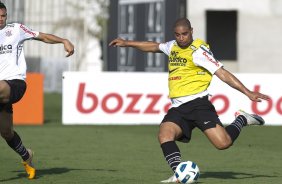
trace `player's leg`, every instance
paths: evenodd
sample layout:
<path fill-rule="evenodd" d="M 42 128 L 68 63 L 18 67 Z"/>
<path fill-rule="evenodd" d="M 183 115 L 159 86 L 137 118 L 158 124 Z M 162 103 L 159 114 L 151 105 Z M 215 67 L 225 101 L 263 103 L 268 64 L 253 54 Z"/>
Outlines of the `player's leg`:
<path fill-rule="evenodd" d="M 198 127 L 203 131 L 210 141 L 216 148 L 221 150 L 229 148 L 237 138 L 239 135 L 243 126 L 244 126 L 246 122 L 244 117 L 241 116 L 236 118 L 230 125 L 225 128 L 224 128 L 222 124 L 218 118 L 218 116 L 212 104 L 211 105 L 209 110 L 202 110 L 199 114 L 199 118 L 197 122 Z"/>
<path fill-rule="evenodd" d="M 163 119 L 159 129 L 158 138 L 162 150 L 165 158 L 167 162 L 172 170 L 174 172 L 177 166 L 181 161 L 181 154 L 179 149 L 175 141 L 177 140 L 185 142 L 187 142 L 190 140 L 192 128 L 188 126 L 183 119 L 183 114 L 179 112 L 181 112 L 186 108 L 182 106 L 178 107 L 169 109 L 167 113 Z"/>
<path fill-rule="evenodd" d="M 4 104 L 8 103 L 10 99 L 10 95 L 11 89 L 8 83 L 7 82 L 2 80 L 1 82 L 0 80 L 0 104 L 4 105 Z"/>
<path fill-rule="evenodd" d="M 213 104 L 209 101 L 208 97 L 205 97 L 198 99 L 195 109 L 193 112 L 195 119 L 195 123 L 198 128 L 205 134 L 213 145 L 218 149 L 225 149 L 232 145 L 232 141 L 229 135 L 223 126 L 219 119 L 215 108 Z"/>
<path fill-rule="evenodd" d="M 204 134 L 207 136 L 210 141 L 216 148 L 221 150 L 226 149 L 232 145 L 232 143 L 233 143 L 231 138 L 224 128 L 221 125 L 217 124 L 216 123 L 215 127 L 204 130 Z"/>
<path fill-rule="evenodd" d="M 181 161 L 181 156 L 180 151 L 175 141 L 182 135 L 182 131 L 180 127 L 176 124 L 172 122 L 165 122 L 161 123 L 159 131 L 158 138 L 160 144 L 165 158 L 167 162 L 174 172 L 177 166 Z"/>
<path fill-rule="evenodd" d="M 230 137 L 231 137 L 233 143 L 236 140 L 239 135 L 241 131 L 244 126 L 253 125 L 264 125 L 265 123 L 265 122 L 262 117 L 259 116 L 255 114 L 249 114 L 241 110 L 240 110 L 235 113 L 235 120 L 229 125 L 225 128 Z"/>
<path fill-rule="evenodd" d="M 249 125 L 262 125 L 264 124 L 264 120 L 259 116 L 255 114 L 249 114 L 241 110 L 236 112 L 235 117 L 236 117 L 234 121 L 231 124 L 224 128 L 223 127 L 220 123 L 218 124 L 213 128 L 205 129 L 204 132 L 214 146 L 219 149 L 226 149 L 232 145 L 241 133 L 243 127 Z"/>
<path fill-rule="evenodd" d="M 165 159 L 172 170 L 173 171 L 173 175 L 167 179 L 160 182 L 165 183 L 176 182 L 177 180 L 174 174 L 176 168 L 179 164 L 181 161 L 181 154 L 179 149 L 175 141 L 180 137 L 182 136 L 182 131 L 178 124 L 173 123 L 175 122 L 166 121 L 161 123 L 158 136 L 158 139 L 162 149 Z"/>
<path fill-rule="evenodd" d="M 17 98 L 21 98 L 24 94 L 17 94 L 24 90 L 21 90 L 15 87 L 16 86 L 11 80 L 9 84 L 7 81 L 0 81 L 0 130 L 1 136 L 5 139 L 9 146 L 21 156 L 23 160 L 27 160 L 29 157 L 29 155 L 27 151 L 23 145 L 21 140 L 19 136 L 13 129 L 13 112 L 12 105 L 13 101 L 16 101 L 14 96 L 21 96 Z M 17 92 L 13 92 L 17 90 L 19 90 Z"/>
<path fill-rule="evenodd" d="M 0 132 L 1 136 L 5 139 L 7 143 L 14 151 L 20 155 L 23 161 L 23 163 L 28 174 L 29 179 L 33 179 L 35 176 L 35 170 L 32 165 L 32 151 L 25 148 L 20 137 L 13 129 L 13 114 L 12 103 L 14 103 L 20 100 L 25 92 L 26 86 L 25 82 L 20 80 L 14 80 L 16 81 L 11 80 L 13 81 L 0 81 Z M 7 100 L 8 98 L 8 103 L 5 103 Z"/>
<path fill-rule="evenodd" d="M 28 159 L 29 159 L 29 154 L 27 150 L 23 145 L 21 139 L 17 133 L 13 130 L 12 115 L 12 113 L 8 113 L 4 111 L 1 111 L 0 114 L 0 131 L 2 138 L 4 138 L 9 146 L 17 153 L 19 154 L 24 161 Z"/>
<path fill-rule="evenodd" d="M 23 161 L 23 163 L 29 179 L 33 179 L 35 176 L 35 170 L 32 164 L 32 156 L 33 158 L 32 151 L 30 150 L 25 148 L 19 135 L 13 129 L 12 117 L 12 113 L 11 112 L 7 112 L 2 110 L 0 113 L 0 131 L 1 135 L 6 141 L 9 146 L 19 155 L 20 155 Z"/>
<path fill-rule="evenodd" d="M 160 182 L 164 182 L 162 183 L 176 182 L 177 180 L 174 174 L 176 168 L 179 164 L 181 161 L 181 153 L 176 143 L 176 139 L 178 141 L 184 142 L 188 142 L 191 138 L 192 131 L 194 127 L 186 121 L 184 119 L 184 114 L 186 114 L 190 114 L 190 113 L 184 110 L 187 109 L 185 106 L 181 106 L 176 108 L 171 108 L 167 113 L 162 122 L 160 126 L 158 137 L 164 156 L 168 164 L 173 172 L 173 175 L 169 178 Z M 183 114 L 179 112 L 181 112 L 186 112 Z M 188 119 L 191 117 L 187 117 Z"/>

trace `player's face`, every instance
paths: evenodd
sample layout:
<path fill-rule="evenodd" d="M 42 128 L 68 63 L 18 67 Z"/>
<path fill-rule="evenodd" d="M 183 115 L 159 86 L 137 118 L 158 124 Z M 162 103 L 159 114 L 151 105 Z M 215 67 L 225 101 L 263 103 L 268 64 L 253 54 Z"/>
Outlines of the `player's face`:
<path fill-rule="evenodd" d="M 193 33 L 193 28 L 189 28 L 184 26 L 177 26 L 179 27 L 175 27 L 174 30 L 175 39 L 176 39 L 178 46 L 181 46 L 179 47 L 184 48 L 188 46 L 192 43 L 193 39 L 192 35 Z"/>
<path fill-rule="evenodd" d="M 7 16 L 7 12 L 6 9 L 2 9 L 4 8 L 0 9 L 0 29 L 3 29 L 6 25 Z"/>

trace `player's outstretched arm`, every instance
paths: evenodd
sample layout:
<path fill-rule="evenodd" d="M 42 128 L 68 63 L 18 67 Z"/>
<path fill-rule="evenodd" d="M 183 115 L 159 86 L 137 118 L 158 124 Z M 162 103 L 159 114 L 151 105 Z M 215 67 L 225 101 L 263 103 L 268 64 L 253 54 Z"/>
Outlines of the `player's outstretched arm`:
<path fill-rule="evenodd" d="M 216 71 L 215 74 L 216 76 L 224 82 L 228 84 L 230 86 L 246 95 L 250 100 L 258 102 L 261 102 L 262 98 L 264 100 L 269 100 L 269 96 L 266 95 L 258 92 L 254 92 L 249 90 L 249 89 L 245 87 L 241 81 L 228 71 L 222 67 Z"/>
<path fill-rule="evenodd" d="M 109 47 L 110 46 L 118 47 L 116 46 L 123 47 L 132 47 L 140 50 L 144 52 L 161 52 L 159 48 L 159 43 L 151 41 L 141 41 L 125 40 L 121 38 L 117 38 L 115 39 L 109 43 Z"/>
<path fill-rule="evenodd" d="M 38 36 L 38 37 L 35 38 L 35 39 L 46 43 L 53 44 L 61 43 L 64 44 L 64 48 L 67 53 L 66 57 L 68 57 L 72 55 L 73 55 L 74 51 L 74 47 L 73 45 L 68 39 L 62 38 L 59 37 L 54 35 L 40 32 Z"/>

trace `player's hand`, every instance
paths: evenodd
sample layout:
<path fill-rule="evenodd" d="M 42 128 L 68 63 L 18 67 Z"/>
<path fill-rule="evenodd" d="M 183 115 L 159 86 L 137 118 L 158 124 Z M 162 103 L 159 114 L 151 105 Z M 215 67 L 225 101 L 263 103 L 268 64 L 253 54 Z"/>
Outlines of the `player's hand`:
<path fill-rule="evenodd" d="M 121 47 L 125 47 L 126 45 L 126 40 L 119 38 L 117 38 L 115 39 L 109 43 L 109 46 L 114 46 L 114 47 L 118 46 Z"/>
<path fill-rule="evenodd" d="M 248 94 L 249 99 L 256 102 L 261 102 L 263 100 L 268 100 L 271 98 L 269 96 L 262 94 L 258 92 L 250 92 L 250 94 Z"/>
<path fill-rule="evenodd" d="M 68 40 L 65 40 L 64 43 L 64 48 L 67 53 L 66 57 L 68 57 L 74 54 L 74 47 L 72 43 Z"/>

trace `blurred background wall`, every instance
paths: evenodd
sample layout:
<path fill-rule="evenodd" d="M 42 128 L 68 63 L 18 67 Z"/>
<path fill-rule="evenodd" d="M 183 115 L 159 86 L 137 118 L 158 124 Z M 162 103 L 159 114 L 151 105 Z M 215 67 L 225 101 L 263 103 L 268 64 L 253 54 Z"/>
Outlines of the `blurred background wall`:
<path fill-rule="evenodd" d="M 118 36 L 128 39 L 151 40 L 162 42 L 173 39 L 172 24 L 178 18 L 184 16 L 190 18 L 194 31 L 194 38 L 198 37 L 206 40 L 217 58 L 222 61 L 229 70 L 240 73 L 280 73 L 282 69 L 282 54 L 281 50 L 282 36 L 282 0 L 276 0 L 185 0 L 58 0 L 39 1 L 35 0 L 2 0 L 8 8 L 8 22 L 20 22 L 35 30 L 54 34 L 67 38 L 75 44 L 75 55 L 66 59 L 62 45 L 49 45 L 34 41 L 27 41 L 24 46 L 29 72 L 40 72 L 45 75 L 44 90 L 61 92 L 61 80 L 63 71 L 88 71 L 92 72 L 109 71 L 138 71 L 167 72 L 166 57 L 161 54 L 142 53 L 131 48 L 108 48 L 109 41 Z"/>
<path fill-rule="evenodd" d="M 117 1 L 111 1 L 109 10 L 108 31 L 108 42 L 117 37 L 133 40 L 148 40 L 152 41 L 163 42 L 166 40 L 174 39 L 172 27 L 176 19 L 182 17 L 186 17 L 186 0 L 119 0 Z M 108 48 L 107 53 L 108 58 L 105 69 L 111 71 L 137 71 L 160 72 L 167 71 L 167 58 L 164 54 L 158 53 L 157 54 L 151 53 L 144 53 L 132 48 Z"/>
<path fill-rule="evenodd" d="M 235 72 L 246 73 L 280 73 L 282 70 L 282 52 L 280 51 L 282 48 L 282 35 L 282 0 L 262 0 L 258 1 L 254 0 L 188 0 L 187 10 L 188 16 L 192 23 L 194 28 L 194 37 L 198 37 L 206 39 L 211 45 L 213 51 L 217 58 L 223 61 L 226 66 Z"/>

